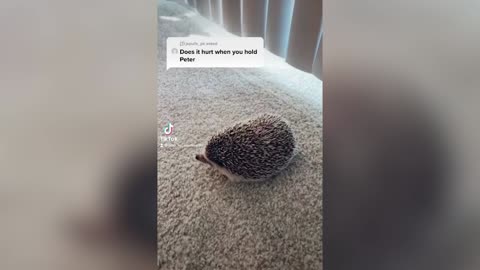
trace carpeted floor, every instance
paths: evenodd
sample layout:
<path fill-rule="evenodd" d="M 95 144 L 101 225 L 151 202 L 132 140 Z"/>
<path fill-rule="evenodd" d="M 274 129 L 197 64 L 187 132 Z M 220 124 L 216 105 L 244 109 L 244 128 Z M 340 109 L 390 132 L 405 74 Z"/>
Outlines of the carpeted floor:
<path fill-rule="evenodd" d="M 159 1 L 158 108 L 158 251 L 159 269 L 322 269 L 322 121 L 321 106 L 315 106 L 314 99 L 288 88 L 288 84 L 280 82 L 263 69 L 175 69 L 165 70 L 165 50 L 166 38 L 170 36 L 187 36 L 191 34 L 206 34 L 187 14 L 192 11 L 176 3 Z M 252 117 L 260 113 L 274 113 L 282 115 L 290 122 L 296 135 L 300 151 L 289 168 L 277 177 L 265 183 L 243 184 L 232 184 L 203 164 L 195 160 L 195 154 L 201 153 L 208 139 L 214 132 L 240 120 Z M 168 121 L 173 124 L 176 141 L 166 143 L 161 141 L 162 129 Z M 161 19 L 162 16 L 180 18 L 180 20 Z"/>

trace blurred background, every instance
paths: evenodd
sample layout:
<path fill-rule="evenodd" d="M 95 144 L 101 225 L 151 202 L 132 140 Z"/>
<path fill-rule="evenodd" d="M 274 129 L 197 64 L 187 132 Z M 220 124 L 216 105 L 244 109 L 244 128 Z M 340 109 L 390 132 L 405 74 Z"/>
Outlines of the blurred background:
<path fill-rule="evenodd" d="M 325 30 L 323 58 L 324 74 L 324 133 L 325 137 L 324 164 L 325 246 L 324 263 L 325 269 L 479 269 L 479 219 L 480 215 L 478 158 L 480 153 L 478 119 L 479 54 L 477 49 L 480 44 L 478 13 L 480 6 L 478 1 L 324 1 L 324 20 Z"/>
<path fill-rule="evenodd" d="M 109 236 L 114 229 L 94 224 L 115 213 L 111 204 L 119 204 L 113 199 L 118 182 L 133 170 L 135 156 L 148 156 L 150 152 L 141 153 L 147 148 L 156 149 L 156 98 L 156 1 L 63 1 L 50 0 L 46 1 L 0 1 L 0 33 L 2 41 L 0 45 L 0 187 L 1 198 L 0 269 L 141 269 L 140 264 L 154 266 L 156 250 L 142 251 Z M 152 172 L 151 183 L 155 189 L 155 152 L 153 151 L 148 172 Z"/>
<path fill-rule="evenodd" d="M 479 3 L 471 0 L 449 1 L 331 1 L 327 0 L 323 2 L 324 16 L 323 68 L 325 121 L 325 201 L 324 269 L 352 269 L 359 269 L 478 269 L 479 237 L 479 170 L 477 164 L 480 159 L 478 117 Z M 86 269 L 122 269 L 154 267 L 155 253 L 129 250 L 129 244 L 112 246 L 123 248 L 91 249 L 69 233 L 69 222 L 107 207 L 105 194 L 110 193 L 109 175 L 123 159 L 129 159 L 138 147 L 149 142 L 155 148 L 156 112 L 156 1 L 46 1 L 5 1 L 0 1 L 0 60 L 0 119 L 1 265 L 1 269 Z M 392 228 L 377 233 L 377 228 Z"/>

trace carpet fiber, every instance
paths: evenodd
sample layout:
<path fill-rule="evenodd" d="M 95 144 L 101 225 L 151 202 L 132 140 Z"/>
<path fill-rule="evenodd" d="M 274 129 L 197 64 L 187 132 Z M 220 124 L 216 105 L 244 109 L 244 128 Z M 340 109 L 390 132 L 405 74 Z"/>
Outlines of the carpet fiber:
<path fill-rule="evenodd" d="M 166 38 L 170 36 L 206 35 L 187 13 L 192 11 L 177 3 L 159 1 L 158 110 L 158 269 L 322 269 L 322 120 L 321 107 L 312 105 L 307 97 L 303 98 L 283 84 L 272 79 L 261 69 L 217 69 L 194 68 L 165 70 L 165 54 Z M 202 153 L 207 141 L 213 133 L 238 121 L 256 116 L 261 113 L 273 113 L 281 115 L 289 121 L 297 139 L 299 153 L 287 169 L 272 180 L 262 183 L 232 183 L 204 164 L 195 160 L 195 154 Z M 162 128 L 169 122 L 173 123 L 175 141 L 165 141 Z M 163 17 L 177 17 L 181 20 L 160 19 Z"/>

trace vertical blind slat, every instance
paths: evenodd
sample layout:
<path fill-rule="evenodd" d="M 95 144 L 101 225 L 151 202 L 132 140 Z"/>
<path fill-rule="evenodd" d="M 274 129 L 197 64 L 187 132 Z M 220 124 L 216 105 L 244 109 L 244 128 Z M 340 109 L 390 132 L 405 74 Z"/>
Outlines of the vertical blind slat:
<path fill-rule="evenodd" d="M 227 31 L 228 31 L 233 34 L 240 36 L 241 34 L 241 0 L 224 0 L 226 1 L 222 1 L 223 15 L 223 24 Z"/>
<path fill-rule="evenodd" d="M 291 26 L 288 51 L 286 61 L 291 65 L 306 72 L 312 72 L 313 59 L 317 48 L 318 35 L 320 31 L 322 14 L 322 0 L 308 0 L 303 1 L 296 1 L 295 4 L 292 22 Z"/>
<path fill-rule="evenodd" d="M 244 36 L 251 37 L 261 37 L 265 38 L 265 24 L 266 0 L 243 0 L 243 28 L 244 26 L 243 32 Z"/>
<path fill-rule="evenodd" d="M 221 12 L 222 12 L 221 8 L 221 4 L 220 1 L 222 0 L 210 0 L 212 17 L 214 21 L 218 24 L 221 24 Z"/>
<path fill-rule="evenodd" d="M 285 40 L 289 33 L 286 23 L 290 14 L 288 8 L 292 3 L 293 0 L 268 0 L 268 11 L 267 22 L 266 39 L 265 41 L 266 47 L 269 51 L 281 57 L 285 57 L 286 52 L 285 48 L 287 44 Z"/>
<path fill-rule="evenodd" d="M 210 18 L 210 13 L 209 0 L 196 0 L 197 9 L 200 14 L 206 18 Z"/>
<path fill-rule="evenodd" d="M 320 43 L 317 49 L 316 56 L 313 65 L 312 70 L 312 74 L 313 74 L 318 78 L 322 80 L 323 80 L 322 72 L 323 50 L 323 35 L 320 40 Z"/>

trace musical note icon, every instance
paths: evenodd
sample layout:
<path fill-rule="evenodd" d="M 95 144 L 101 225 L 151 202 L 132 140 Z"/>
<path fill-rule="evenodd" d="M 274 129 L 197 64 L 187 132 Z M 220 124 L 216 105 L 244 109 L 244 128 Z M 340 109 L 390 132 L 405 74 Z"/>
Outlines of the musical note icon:
<path fill-rule="evenodd" d="M 173 124 L 169 122 L 163 129 L 165 135 L 171 135 L 173 132 L 174 128 Z"/>

